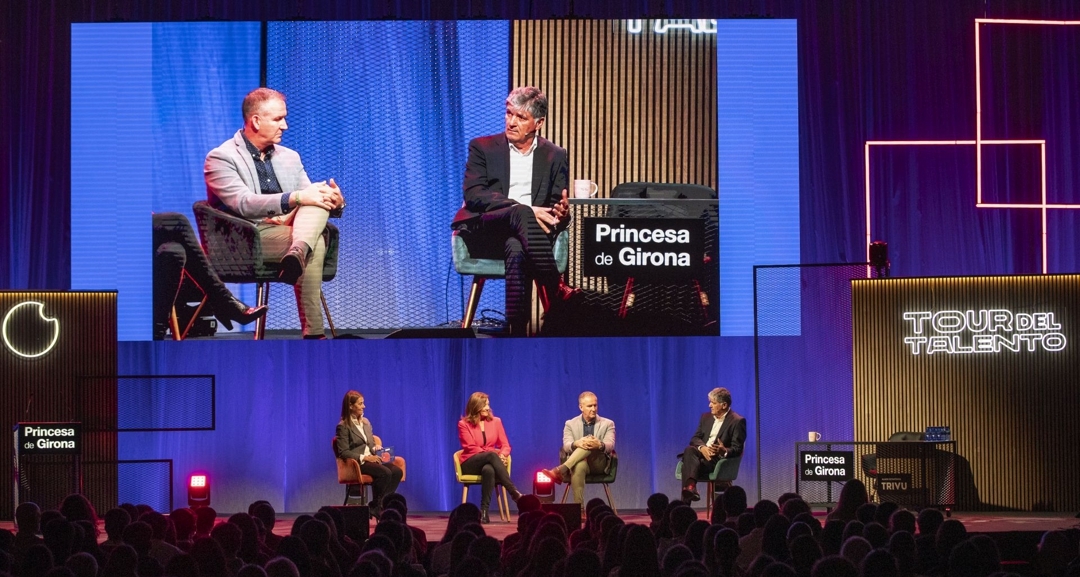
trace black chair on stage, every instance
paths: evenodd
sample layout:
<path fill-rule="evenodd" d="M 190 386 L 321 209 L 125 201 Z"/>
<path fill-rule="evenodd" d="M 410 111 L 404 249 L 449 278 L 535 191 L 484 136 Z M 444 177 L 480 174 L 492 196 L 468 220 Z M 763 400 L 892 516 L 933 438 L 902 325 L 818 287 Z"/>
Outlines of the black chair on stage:
<path fill-rule="evenodd" d="M 862 455 L 860 461 L 862 473 L 873 482 L 868 484 L 871 500 L 874 499 L 875 491 L 879 491 L 878 485 L 877 451 L 874 452 Z M 921 432 L 894 432 L 887 441 L 890 442 L 912 442 L 925 440 L 925 433 Z"/>
<path fill-rule="evenodd" d="M 731 487 L 738 474 L 742 458 L 741 453 L 738 457 L 721 458 L 707 479 L 708 483 L 706 497 L 706 516 L 711 518 L 711 512 L 715 494 L 718 492 L 722 495 L 727 488 Z M 680 460 L 677 465 L 675 475 L 677 479 L 682 480 L 682 461 Z"/>
<path fill-rule="evenodd" d="M 199 201 L 193 204 L 193 210 L 203 246 L 208 258 L 221 280 L 227 283 L 257 283 L 256 306 L 268 306 L 270 282 L 278 282 L 280 267 L 279 261 L 264 259 L 256 224 L 212 207 L 205 201 Z M 339 231 L 335 225 L 328 222 L 323 234 L 327 247 L 323 270 L 323 282 L 331 281 L 336 276 L 339 247 Z M 325 315 L 333 336 L 338 336 L 323 292 L 320 296 Z M 265 337 L 266 315 L 256 321 L 255 340 L 261 340 Z"/>
<path fill-rule="evenodd" d="M 605 492 L 608 504 L 616 515 L 618 514 L 610 490 L 609 485 L 615 482 L 617 476 L 618 466 L 618 459 L 617 454 L 613 452 L 610 457 L 610 463 L 607 472 L 586 475 L 585 485 L 594 484 L 601 484 Z M 571 488 L 569 482 L 567 483 L 560 503 L 565 503 L 569 492 Z M 569 455 L 562 449 L 560 449 L 559 463 L 565 462 Z"/>

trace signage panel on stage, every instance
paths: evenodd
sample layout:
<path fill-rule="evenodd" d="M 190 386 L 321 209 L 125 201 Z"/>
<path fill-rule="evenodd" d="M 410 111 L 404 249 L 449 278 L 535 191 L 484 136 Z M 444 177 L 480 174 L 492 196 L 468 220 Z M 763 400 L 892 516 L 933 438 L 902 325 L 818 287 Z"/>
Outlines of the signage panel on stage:
<path fill-rule="evenodd" d="M 15 426 L 16 446 L 19 455 L 57 454 L 80 455 L 82 447 L 82 424 L 77 422 L 47 422 L 43 423 L 20 423 Z"/>
<path fill-rule="evenodd" d="M 799 456 L 800 479 L 804 481 L 834 481 L 841 482 L 849 480 L 854 477 L 854 451 L 800 451 Z"/>

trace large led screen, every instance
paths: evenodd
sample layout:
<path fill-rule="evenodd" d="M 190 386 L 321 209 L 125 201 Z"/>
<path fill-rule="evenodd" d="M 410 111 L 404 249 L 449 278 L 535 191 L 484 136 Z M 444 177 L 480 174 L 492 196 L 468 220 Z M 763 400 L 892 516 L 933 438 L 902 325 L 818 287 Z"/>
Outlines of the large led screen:
<path fill-rule="evenodd" d="M 203 166 L 208 152 L 231 139 L 243 123 L 240 104 L 246 93 L 263 84 L 287 95 L 288 125 L 281 144 L 297 152 L 311 181 L 335 179 L 348 203 L 341 217 L 329 219 L 337 231 L 321 295 L 339 336 L 380 337 L 407 328 L 420 337 L 463 325 L 475 276 L 455 268 L 450 222 L 460 205 L 470 139 L 503 132 L 506 94 L 515 86 L 536 85 L 548 95 L 549 115 L 540 134 L 568 152 L 568 196 L 580 180 L 587 198 L 571 199 L 562 279 L 572 291 L 560 315 L 546 314 L 535 302 L 530 330 L 543 335 L 752 335 L 752 265 L 799 261 L 798 131 L 796 25 L 791 20 L 577 21 L 285 22 L 75 24 L 72 28 L 72 288 L 119 290 L 119 339 L 171 338 L 173 330 L 160 311 L 176 309 L 177 327 L 191 338 L 250 338 L 255 323 L 225 329 L 212 299 L 198 307 L 206 290 L 190 276 L 165 281 L 153 272 L 163 244 L 153 235 L 153 218 L 186 219 L 211 256 L 211 267 L 230 281 L 238 278 L 208 244 L 215 225 L 200 224 L 192 205 L 208 198 Z M 678 266 L 692 258 L 692 274 L 586 273 L 582 263 L 602 258 L 585 247 L 584 230 L 596 231 L 596 219 L 626 219 L 641 236 L 620 233 L 626 242 L 609 254 L 629 266 Z M 270 283 L 266 338 L 297 338 L 302 333 L 297 298 L 290 286 Z M 498 277 L 482 286 L 472 326 L 480 335 L 504 335 L 505 285 Z M 678 238 L 684 228 L 702 237 L 700 250 L 654 249 L 643 238 Z M 226 286 L 241 302 L 256 304 L 256 283 L 237 281 Z M 670 236 L 650 234 L 672 219 L 674 223 L 700 220 L 700 229 L 675 226 Z"/>

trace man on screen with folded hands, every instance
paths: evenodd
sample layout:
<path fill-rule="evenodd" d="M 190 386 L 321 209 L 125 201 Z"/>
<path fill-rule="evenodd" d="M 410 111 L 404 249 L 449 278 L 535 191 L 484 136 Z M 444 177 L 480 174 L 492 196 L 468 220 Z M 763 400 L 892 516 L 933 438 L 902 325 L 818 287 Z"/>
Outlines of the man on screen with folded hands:
<path fill-rule="evenodd" d="M 249 93 L 242 102 L 243 127 L 230 139 L 208 153 L 203 167 L 210 205 L 256 223 L 265 257 L 280 258 L 281 270 L 279 280 L 294 286 L 304 339 L 325 339 L 321 304 L 321 289 L 326 243 L 322 234 L 331 212 L 342 209 L 345 203 L 340 189 L 332 178 L 327 182 L 311 182 L 297 152 L 280 145 L 283 133 L 287 128 L 285 95 L 268 88 L 258 88 Z"/>

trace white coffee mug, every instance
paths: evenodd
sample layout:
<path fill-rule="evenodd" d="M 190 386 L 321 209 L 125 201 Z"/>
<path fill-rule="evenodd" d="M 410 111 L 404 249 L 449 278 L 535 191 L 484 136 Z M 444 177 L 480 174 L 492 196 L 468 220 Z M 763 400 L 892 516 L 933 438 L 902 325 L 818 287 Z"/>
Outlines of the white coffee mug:
<path fill-rule="evenodd" d="M 818 432 L 810 431 L 808 434 L 808 441 L 811 442 L 816 442 L 821 440 L 821 434 Z"/>
<path fill-rule="evenodd" d="M 586 199 L 595 196 L 598 190 L 598 185 L 590 180 L 573 180 L 573 197 L 579 199 Z"/>

